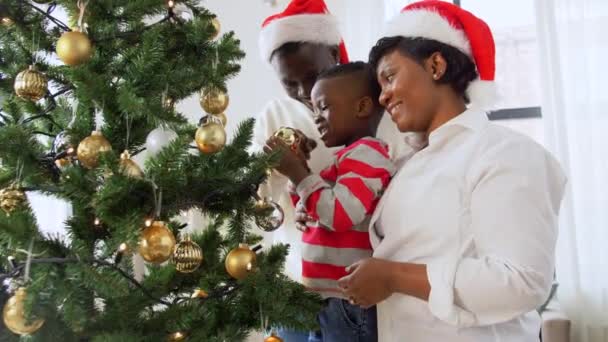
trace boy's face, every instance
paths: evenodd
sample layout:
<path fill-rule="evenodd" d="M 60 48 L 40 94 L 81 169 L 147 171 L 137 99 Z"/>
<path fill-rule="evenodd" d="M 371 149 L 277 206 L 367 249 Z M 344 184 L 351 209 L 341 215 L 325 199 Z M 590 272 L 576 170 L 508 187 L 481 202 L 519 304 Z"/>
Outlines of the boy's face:
<path fill-rule="evenodd" d="M 358 109 L 360 98 L 353 90 L 353 79 L 343 76 L 339 76 L 317 81 L 314 86 L 311 93 L 315 116 L 315 123 L 320 134 L 322 140 L 327 147 L 331 147 L 347 145 L 353 142 L 353 138 L 360 129 L 361 121 L 356 116 Z"/>

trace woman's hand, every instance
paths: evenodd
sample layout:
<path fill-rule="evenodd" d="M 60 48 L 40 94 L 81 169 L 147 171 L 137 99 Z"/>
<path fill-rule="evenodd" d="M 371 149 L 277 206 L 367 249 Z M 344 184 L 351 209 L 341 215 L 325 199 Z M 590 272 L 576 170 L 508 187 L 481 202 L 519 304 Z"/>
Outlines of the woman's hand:
<path fill-rule="evenodd" d="M 278 151 L 280 152 L 280 162 L 275 168 L 278 172 L 288 177 L 296 186 L 306 177 L 310 174 L 310 172 L 306 160 L 295 151 L 294 151 L 279 138 L 273 136 L 266 141 L 266 145 L 264 149 L 266 153 L 270 153 Z"/>
<path fill-rule="evenodd" d="M 391 285 L 391 277 L 393 262 L 375 258 L 366 258 L 355 263 L 347 268 L 348 275 L 339 280 L 339 286 L 352 303 L 366 308 L 370 307 L 382 301 L 390 296 L 393 292 Z"/>

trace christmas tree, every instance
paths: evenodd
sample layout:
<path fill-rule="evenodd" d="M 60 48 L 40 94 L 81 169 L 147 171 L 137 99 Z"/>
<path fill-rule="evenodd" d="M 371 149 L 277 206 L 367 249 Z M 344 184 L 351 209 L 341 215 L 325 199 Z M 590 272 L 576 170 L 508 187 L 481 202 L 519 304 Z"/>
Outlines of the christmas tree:
<path fill-rule="evenodd" d="M 219 20 L 194 0 L 175 1 L 151 0 L 39 1 L 13 0 L 0 3 L 0 283 L 4 325 L 0 330 L 0 341 L 14 341 L 25 335 L 31 341 L 243 341 L 251 330 L 279 326 L 306 330 L 314 327 L 316 313 L 320 308 L 318 297 L 287 278 L 282 272 L 289 246 L 279 245 L 259 250 L 260 237 L 254 231 L 276 229 L 282 221 L 280 207 L 268 199 L 257 199 L 256 192 L 276 158 L 271 155 L 247 153 L 253 129 L 253 119 L 242 121 L 230 142 L 226 140 L 224 111 L 228 105 L 226 79 L 237 75 L 243 54 L 233 33 L 220 34 Z M 67 238 L 44 235 L 27 198 L 34 190 L 69 202 L 73 213 L 65 223 Z M 205 113 L 198 126 L 189 123 L 173 104 L 199 91 Z M 174 218 L 187 210 L 200 210 L 210 218 L 207 227 L 197 227 L 191 236 L 182 233 L 185 227 Z M 146 275 L 134 274 L 132 263 L 137 256 L 146 260 Z M 132 160 L 143 150 L 148 155 L 143 168 Z M 56 14 L 60 9 L 69 15 L 65 24 Z"/>

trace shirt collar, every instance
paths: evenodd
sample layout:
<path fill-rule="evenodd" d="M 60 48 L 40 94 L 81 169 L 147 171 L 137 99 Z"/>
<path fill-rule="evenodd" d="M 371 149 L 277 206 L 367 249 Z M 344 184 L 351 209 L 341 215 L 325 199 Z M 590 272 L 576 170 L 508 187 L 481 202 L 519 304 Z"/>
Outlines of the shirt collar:
<path fill-rule="evenodd" d="M 429 144 L 454 135 L 462 129 L 466 129 L 474 131 L 478 131 L 482 129 L 487 125 L 489 120 L 486 113 L 483 111 L 476 109 L 469 108 L 462 113 L 456 116 L 433 131 L 429 137 Z"/>

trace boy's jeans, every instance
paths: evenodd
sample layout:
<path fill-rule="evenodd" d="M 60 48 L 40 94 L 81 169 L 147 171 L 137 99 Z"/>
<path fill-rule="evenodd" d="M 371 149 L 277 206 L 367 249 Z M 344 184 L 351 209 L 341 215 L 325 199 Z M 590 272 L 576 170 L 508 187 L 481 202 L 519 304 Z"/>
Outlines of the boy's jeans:
<path fill-rule="evenodd" d="M 321 330 L 317 332 L 304 333 L 286 330 L 279 330 L 277 334 L 287 342 L 377 342 L 377 319 L 375 306 L 368 309 L 364 309 L 356 305 L 352 305 L 346 300 L 335 298 L 330 298 L 326 300 L 326 305 L 318 315 Z"/>

